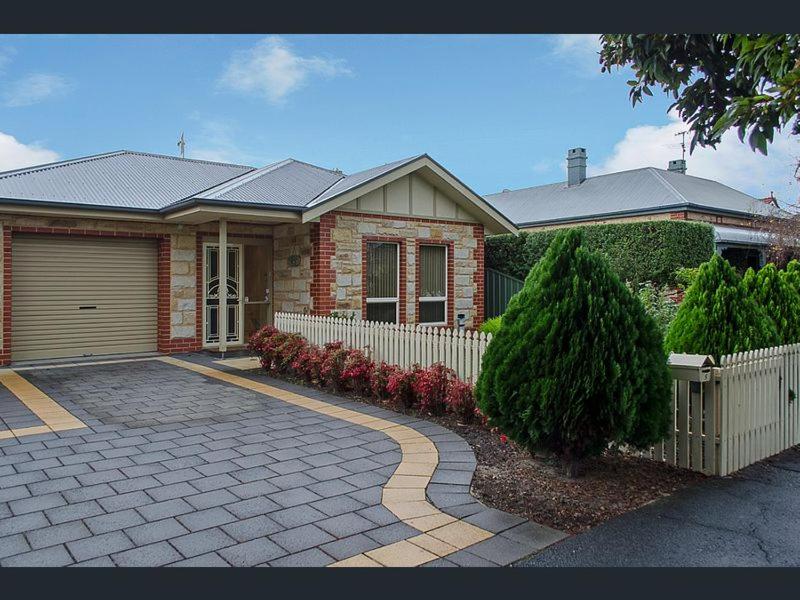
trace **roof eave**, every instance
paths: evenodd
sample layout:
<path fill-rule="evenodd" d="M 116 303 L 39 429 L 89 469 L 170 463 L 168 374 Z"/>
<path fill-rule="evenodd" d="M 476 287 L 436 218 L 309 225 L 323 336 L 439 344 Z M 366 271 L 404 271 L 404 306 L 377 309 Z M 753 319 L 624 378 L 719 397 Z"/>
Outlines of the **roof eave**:
<path fill-rule="evenodd" d="M 637 216 L 657 214 L 679 210 L 697 210 L 706 213 L 724 216 L 731 216 L 755 218 L 760 216 L 753 213 L 705 206 L 694 203 L 683 203 L 672 205 L 667 205 L 649 209 L 639 209 L 599 213 L 577 217 L 565 217 L 553 219 L 520 222 L 516 223 L 517 228 L 521 228 L 573 222 L 578 223 L 603 219 L 632 216 Z"/>

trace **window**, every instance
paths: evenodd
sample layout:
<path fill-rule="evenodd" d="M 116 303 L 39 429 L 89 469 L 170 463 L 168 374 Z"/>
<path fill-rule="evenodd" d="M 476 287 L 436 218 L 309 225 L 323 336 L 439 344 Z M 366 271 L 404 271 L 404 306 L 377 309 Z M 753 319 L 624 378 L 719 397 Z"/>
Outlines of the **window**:
<path fill-rule="evenodd" d="M 399 247 L 398 243 L 376 242 L 367 242 L 367 296 L 366 319 L 370 321 L 394 323 L 398 323 L 399 287 Z"/>
<path fill-rule="evenodd" d="M 418 258 L 420 274 L 419 307 L 420 323 L 427 324 L 447 324 L 447 246 L 441 245 L 420 245 Z"/>

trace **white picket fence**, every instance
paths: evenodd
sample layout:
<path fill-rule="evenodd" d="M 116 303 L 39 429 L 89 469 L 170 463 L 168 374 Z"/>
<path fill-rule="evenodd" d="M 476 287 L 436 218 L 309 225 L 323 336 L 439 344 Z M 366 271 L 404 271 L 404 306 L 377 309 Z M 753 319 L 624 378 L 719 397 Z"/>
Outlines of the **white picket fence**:
<path fill-rule="evenodd" d="M 672 410 L 672 435 L 640 455 L 707 474 L 724 476 L 800 443 L 800 343 L 723 356 L 718 367 L 710 356 L 671 354 L 669 364 L 673 379 Z M 455 370 L 461 380 L 474 382 L 479 374 L 483 355 L 492 336 L 478 332 L 408 325 L 400 325 L 290 313 L 275 313 L 275 325 L 280 331 L 298 333 L 315 345 L 341 340 L 347 347 L 363 349 L 372 359 L 409 368 L 416 363 L 424 367 L 441 362 Z"/>
<path fill-rule="evenodd" d="M 724 476 L 800 443 L 800 343 L 723 356 L 717 368 L 709 357 L 694 355 L 671 355 L 670 361 L 673 377 L 673 399 L 674 435 L 655 446 L 650 454 L 651 458 L 709 474 Z"/>
<path fill-rule="evenodd" d="M 346 347 L 364 350 L 376 362 L 382 361 L 408 368 L 415 364 L 425 367 L 441 362 L 455 371 L 460 379 L 474 382 L 479 374 L 482 358 L 492 335 L 480 332 L 400 324 L 379 323 L 349 319 L 280 312 L 275 314 L 274 325 L 280 331 L 300 334 L 313 344 L 320 346 L 330 342 L 341 341 Z"/>

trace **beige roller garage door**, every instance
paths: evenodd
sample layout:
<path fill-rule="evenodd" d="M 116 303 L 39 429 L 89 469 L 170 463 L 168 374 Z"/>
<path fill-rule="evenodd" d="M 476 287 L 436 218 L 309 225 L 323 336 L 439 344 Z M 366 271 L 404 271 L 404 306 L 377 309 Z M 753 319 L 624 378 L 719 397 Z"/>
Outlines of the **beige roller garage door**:
<path fill-rule="evenodd" d="M 12 245 L 12 361 L 148 351 L 157 350 L 157 266 L 155 241 L 139 240 L 14 235 Z"/>

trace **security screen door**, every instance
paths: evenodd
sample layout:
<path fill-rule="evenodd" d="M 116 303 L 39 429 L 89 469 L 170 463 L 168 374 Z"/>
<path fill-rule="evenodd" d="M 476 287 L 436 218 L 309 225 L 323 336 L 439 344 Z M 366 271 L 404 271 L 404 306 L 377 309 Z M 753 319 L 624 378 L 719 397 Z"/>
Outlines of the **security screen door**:
<path fill-rule="evenodd" d="M 204 244 L 204 279 L 203 283 L 204 295 L 204 330 L 203 335 L 204 345 L 209 346 L 218 345 L 220 341 L 219 320 L 219 312 L 220 308 L 219 295 L 220 286 L 218 257 L 220 248 L 218 244 Z M 241 246 L 228 244 L 227 249 L 227 342 L 234 344 L 242 343 L 242 314 L 241 277 L 243 270 L 243 254 Z"/>

